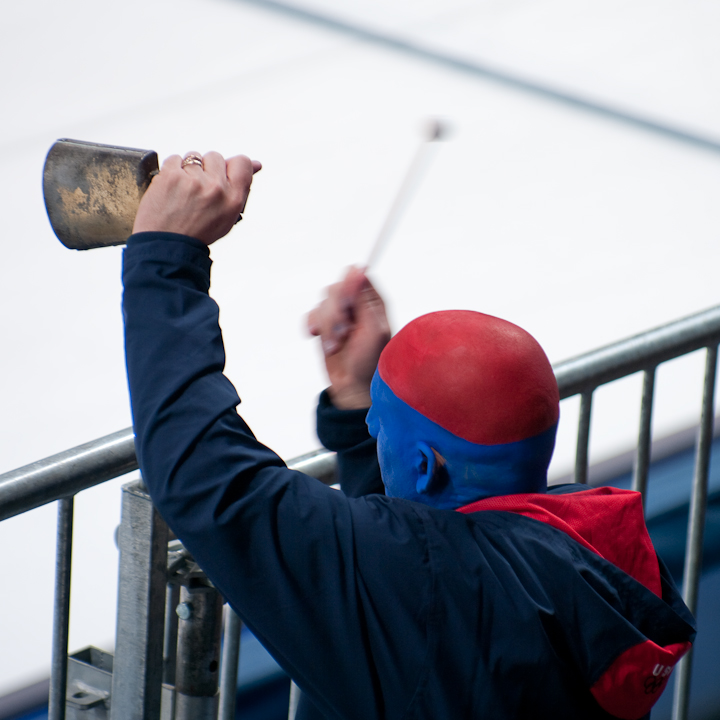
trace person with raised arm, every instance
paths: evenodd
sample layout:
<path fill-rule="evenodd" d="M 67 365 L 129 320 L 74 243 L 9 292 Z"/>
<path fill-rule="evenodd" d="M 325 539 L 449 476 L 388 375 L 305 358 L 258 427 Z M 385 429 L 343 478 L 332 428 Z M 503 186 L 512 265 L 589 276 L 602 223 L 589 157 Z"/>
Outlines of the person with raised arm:
<path fill-rule="evenodd" d="M 539 344 L 525 331 L 504 320 L 467 310 L 432 313 L 412 321 L 391 338 L 382 301 L 362 271 L 351 270 L 309 317 L 310 332 L 320 336 L 331 384 L 321 398 L 318 414 L 320 438 L 337 452 L 344 494 L 287 467 L 277 454 L 257 441 L 236 410 L 240 397 L 223 373 L 225 358 L 217 306 L 210 296 L 210 245 L 230 231 L 242 211 L 257 164 L 242 156 L 191 153 L 167 159 L 143 199 L 123 259 L 126 358 L 138 457 L 145 482 L 158 509 L 218 589 L 315 707 L 300 707 L 299 720 L 317 711 L 325 720 L 387 718 L 637 719 L 646 717 L 695 635 L 694 621 L 653 548 L 645 526 L 639 494 L 610 488 L 546 487 L 559 414 L 557 388 L 552 369 Z M 379 494 L 378 468 L 386 495 Z"/>

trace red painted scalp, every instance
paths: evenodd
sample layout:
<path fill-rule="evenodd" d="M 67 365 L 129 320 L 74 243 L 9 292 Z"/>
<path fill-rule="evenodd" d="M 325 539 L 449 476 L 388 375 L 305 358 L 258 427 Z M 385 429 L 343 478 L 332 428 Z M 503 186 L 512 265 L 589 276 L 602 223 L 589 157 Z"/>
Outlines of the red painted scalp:
<path fill-rule="evenodd" d="M 431 313 L 412 321 L 394 336 L 381 355 L 378 367 L 379 375 L 399 398 L 426 417 L 457 436 L 474 443 L 492 445 L 514 442 L 537 435 L 556 423 L 559 415 L 559 394 L 554 374 L 544 351 L 531 335 L 516 325 L 495 317 L 471 311 L 456 310 Z"/>

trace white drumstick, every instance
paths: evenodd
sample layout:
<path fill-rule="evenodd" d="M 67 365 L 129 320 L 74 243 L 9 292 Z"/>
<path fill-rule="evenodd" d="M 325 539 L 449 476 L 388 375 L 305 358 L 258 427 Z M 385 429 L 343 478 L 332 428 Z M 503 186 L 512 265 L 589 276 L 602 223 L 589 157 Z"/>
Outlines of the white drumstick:
<path fill-rule="evenodd" d="M 370 252 L 365 269 L 370 268 L 376 261 L 381 251 L 395 228 L 402 213 L 418 183 L 423 171 L 427 166 L 428 152 L 431 144 L 441 139 L 445 129 L 439 121 L 435 120 L 429 124 L 427 135 L 418 148 L 407 171 L 403 181 Z"/>

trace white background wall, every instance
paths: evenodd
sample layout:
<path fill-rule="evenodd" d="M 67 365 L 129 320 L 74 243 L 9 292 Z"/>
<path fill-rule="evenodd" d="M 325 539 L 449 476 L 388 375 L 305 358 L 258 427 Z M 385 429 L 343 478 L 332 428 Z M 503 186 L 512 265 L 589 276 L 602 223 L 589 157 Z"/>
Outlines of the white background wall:
<path fill-rule="evenodd" d="M 131 425 L 123 361 L 118 248 L 79 253 L 61 247 L 47 223 L 40 188 L 45 153 L 59 136 L 155 149 L 162 156 L 189 150 L 245 153 L 262 161 L 243 223 L 214 248 L 213 295 L 221 305 L 229 372 L 243 399 L 242 412 L 259 437 L 288 459 L 318 446 L 313 427 L 314 400 L 324 383 L 317 349 L 304 333 L 304 315 L 348 264 L 364 261 L 429 116 L 446 118 L 454 132 L 438 147 L 427 175 L 372 276 L 386 297 L 395 329 L 422 312 L 453 307 L 477 309 L 511 319 L 536 335 L 554 362 L 720 302 L 716 279 L 720 248 L 720 155 L 322 28 L 244 0 L 127 0 L 122 3 L 28 0 L 2 9 L 3 41 L 0 45 L 0 205 L 2 209 L 0 429 L 0 473 Z M 407 0 L 302 0 L 304 7 L 500 69 L 706 136 L 720 138 L 720 57 L 717 52 L 720 5 L 700 0 L 573 2 L 569 0 Z M 48 674 L 56 507 L 52 505 L 0 524 L 3 569 L 0 599 L 0 695 Z M 86 492 L 77 498 L 70 647 L 113 647 L 117 557 L 113 542 L 123 478 Z M 628 449 L 637 431 L 639 380 L 633 377 L 597 393 L 591 452 L 594 461 Z M 657 437 L 694 423 L 699 406 L 702 358 L 690 357 L 660 371 L 654 428 Z M 553 476 L 566 473 L 572 461 L 577 402 L 565 402 Z"/>

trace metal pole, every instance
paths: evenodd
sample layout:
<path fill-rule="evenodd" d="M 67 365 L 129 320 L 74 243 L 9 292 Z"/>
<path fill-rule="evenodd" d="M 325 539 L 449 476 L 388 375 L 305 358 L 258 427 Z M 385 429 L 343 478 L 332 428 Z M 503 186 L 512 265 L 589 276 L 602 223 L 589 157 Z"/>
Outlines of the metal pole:
<path fill-rule="evenodd" d="M 118 540 L 120 559 L 115 655 L 113 668 L 111 720 L 157 720 L 161 711 L 161 690 L 163 675 L 163 644 L 167 570 L 168 528 L 153 505 L 143 483 L 135 482 L 123 486 L 121 524 Z"/>
<path fill-rule="evenodd" d="M 133 428 L 128 428 L 0 475 L 0 521 L 23 513 L 63 497 L 70 497 L 83 490 L 137 469 L 138 464 L 135 452 Z M 318 479 L 327 484 L 334 484 L 335 453 L 325 450 L 317 450 L 289 461 L 288 466 Z"/>
<path fill-rule="evenodd" d="M 190 577 L 187 585 L 181 585 L 180 600 L 177 611 L 179 617 L 176 677 L 175 720 L 216 720 L 218 716 L 218 683 L 223 600 L 219 592 L 213 587 L 200 583 L 199 579 Z"/>
<path fill-rule="evenodd" d="M 123 430 L 0 475 L 0 521 L 12 517 L 60 498 L 72 496 L 83 490 L 132 471 L 138 467 L 135 451 L 133 428 Z"/>
<path fill-rule="evenodd" d="M 648 474 L 651 450 L 651 429 L 656 369 L 653 367 L 645 371 L 643 377 L 643 383 L 640 424 L 637 453 L 634 466 L 632 489 L 641 493 L 642 497 L 643 509 L 645 508 Z"/>
<path fill-rule="evenodd" d="M 683 582 L 683 592 L 685 603 L 694 615 L 697 610 L 697 599 L 702 556 L 702 547 L 707 501 L 710 458 L 713 436 L 714 412 L 714 399 L 718 350 L 717 345 L 707 349 L 704 390 L 701 421 L 696 453 L 695 470 L 690 505 L 686 555 Z"/>
<path fill-rule="evenodd" d="M 167 585 L 166 594 L 166 602 L 163 659 L 164 664 L 163 675 L 163 683 L 174 686 L 176 674 L 177 640 L 178 628 L 178 617 L 176 613 L 176 609 L 179 603 L 180 593 L 180 586 L 176 583 L 171 583 Z"/>
<path fill-rule="evenodd" d="M 234 720 L 236 712 L 237 688 L 237 682 L 241 634 L 241 620 L 231 607 L 227 605 L 226 619 L 221 667 L 219 720 Z"/>
<path fill-rule="evenodd" d="M 290 460 L 287 464 L 290 469 L 298 471 L 315 478 L 327 485 L 333 485 L 336 481 L 336 456 L 334 452 L 323 449 L 313 451 Z"/>
<path fill-rule="evenodd" d="M 720 342 L 720 305 L 693 315 L 556 364 L 553 368 L 557 379 L 561 400 L 636 372 L 644 370 L 650 365 L 656 366 L 665 361 Z"/>
<path fill-rule="evenodd" d="M 288 716 L 288 720 L 295 720 L 295 718 L 301 694 L 300 689 L 292 680 L 290 686 L 289 705 Z"/>
<path fill-rule="evenodd" d="M 51 678 L 49 697 L 49 720 L 64 720 L 66 703 L 68 638 L 69 630 L 70 584 L 72 551 L 73 508 L 75 500 L 71 497 L 58 500 L 58 514 L 55 587 L 52 651 Z"/>
<path fill-rule="evenodd" d="M 593 390 L 582 392 L 581 397 L 580 415 L 578 426 L 578 432 L 574 481 L 576 483 L 586 483 L 588 471 L 588 453 L 591 415 L 593 394 Z"/>
<path fill-rule="evenodd" d="M 713 436 L 714 404 L 718 348 L 716 344 L 707 348 L 701 419 L 697 445 L 694 478 L 689 513 L 683 581 L 683 597 L 690 611 L 695 615 L 697 610 L 698 591 L 702 557 L 702 544 L 706 512 L 710 456 Z M 689 708 L 689 696 L 692 667 L 692 648 L 678 664 L 673 702 L 673 720 L 687 720 Z"/>

